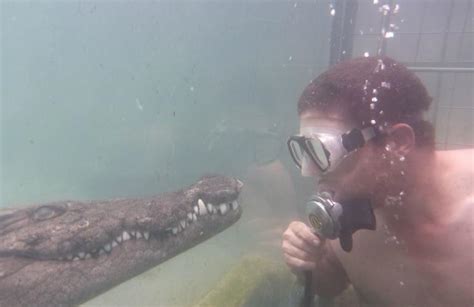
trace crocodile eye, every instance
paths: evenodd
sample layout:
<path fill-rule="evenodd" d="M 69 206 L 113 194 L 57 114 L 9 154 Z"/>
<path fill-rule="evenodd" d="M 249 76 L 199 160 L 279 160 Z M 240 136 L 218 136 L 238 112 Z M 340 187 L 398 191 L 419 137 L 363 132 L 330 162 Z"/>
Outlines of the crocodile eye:
<path fill-rule="evenodd" d="M 64 213 L 64 209 L 48 205 L 46 205 L 38 208 L 34 211 L 33 215 L 33 219 L 37 221 L 41 221 L 45 220 L 50 219 L 63 214 Z"/>

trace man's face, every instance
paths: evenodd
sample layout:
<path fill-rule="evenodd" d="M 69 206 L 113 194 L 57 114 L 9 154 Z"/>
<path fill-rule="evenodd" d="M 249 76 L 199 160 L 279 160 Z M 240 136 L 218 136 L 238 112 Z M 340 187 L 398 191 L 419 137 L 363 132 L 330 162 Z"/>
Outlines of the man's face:
<path fill-rule="evenodd" d="M 316 180 L 316 188 L 319 192 L 324 191 L 328 191 L 333 192 L 336 201 L 358 197 L 370 197 L 373 192 L 384 177 L 383 165 L 381 157 L 383 153 L 380 148 L 370 141 L 358 150 L 352 152 L 342 160 L 333 171 L 325 173 L 321 172 L 317 166 L 309 159 L 304 159 L 302 165 L 301 171 L 303 176 L 313 176 Z M 337 131 L 340 135 L 359 126 L 355 124 L 343 119 L 339 114 L 326 114 L 311 110 L 303 113 L 300 117 L 300 134 L 310 138 L 315 131 L 329 129 Z"/>

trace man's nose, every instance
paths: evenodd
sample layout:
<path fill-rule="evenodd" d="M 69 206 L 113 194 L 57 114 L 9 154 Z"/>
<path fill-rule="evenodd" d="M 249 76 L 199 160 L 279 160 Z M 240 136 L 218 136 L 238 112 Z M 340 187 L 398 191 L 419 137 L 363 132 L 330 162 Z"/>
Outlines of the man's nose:
<path fill-rule="evenodd" d="M 306 151 L 303 155 L 301 166 L 301 172 L 302 176 L 308 177 L 317 176 L 321 175 L 321 171 L 319 169 L 312 160 L 307 154 Z"/>

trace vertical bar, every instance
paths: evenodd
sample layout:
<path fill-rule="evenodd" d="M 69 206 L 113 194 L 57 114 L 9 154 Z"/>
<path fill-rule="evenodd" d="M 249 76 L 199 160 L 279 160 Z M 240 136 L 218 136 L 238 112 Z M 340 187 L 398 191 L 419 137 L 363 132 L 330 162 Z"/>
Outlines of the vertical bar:
<path fill-rule="evenodd" d="M 453 86 L 451 91 L 450 100 L 448 101 L 447 120 L 447 131 L 445 135 L 443 143 L 444 145 L 444 149 L 447 149 L 448 145 L 449 128 L 450 126 L 451 117 L 453 109 L 453 101 L 455 89 L 457 82 L 457 78 L 459 74 L 455 73 L 454 72 L 453 82 Z M 464 33 L 460 35 L 459 43 L 457 52 L 456 57 L 456 61 L 460 60 L 461 47 L 463 42 L 464 34 L 466 30 L 469 19 L 469 15 L 471 12 L 472 5 L 472 1 L 468 1 L 468 6 L 463 24 L 463 26 L 461 32 Z"/>
<path fill-rule="evenodd" d="M 426 14 L 426 10 L 424 9 L 422 9 L 422 14 L 421 18 L 419 31 L 418 35 L 418 39 L 417 41 L 415 57 L 414 61 L 416 62 L 418 59 L 419 50 L 420 44 L 422 38 L 422 34 L 424 23 L 425 18 Z M 421 6 L 420 6 L 421 8 L 423 7 Z"/>
<path fill-rule="evenodd" d="M 333 20 L 332 25 L 330 43 L 330 55 L 329 64 L 332 65 L 337 63 L 343 59 L 350 58 L 352 54 L 354 34 L 356 16 L 358 7 L 358 0 L 336 0 L 334 7 L 336 13 Z"/>
<path fill-rule="evenodd" d="M 336 0 L 334 5 L 335 15 L 333 19 L 331 32 L 330 45 L 330 57 L 329 64 L 332 65 L 337 63 L 340 59 L 341 45 L 342 30 L 343 16 L 344 18 L 343 10 L 344 0 Z"/>
<path fill-rule="evenodd" d="M 390 9 L 387 14 L 388 15 L 382 16 L 381 27 L 381 38 L 379 42 L 379 46 L 377 50 L 377 54 L 380 56 L 384 56 L 386 55 L 387 41 L 385 37 L 386 32 L 389 27 L 393 10 L 393 6 L 394 2 L 393 0 L 389 0 L 388 6 L 389 4 Z"/>
<path fill-rule="evenodd" d="M 447 44 L 447 40 L 449 32 L 449 29 L 451 22 L 454 6 L 454 0 L 450 0 L 450 7 L 447 18 L 446 24 L 443 35 L 443 41 L 441 51 L 441 59 L 440 61 L 441 63 L 445 61 Z M 442 76 L 442 72 L 439 72 L 438 75 L 436 90 L 435 99 L 434 101 L 436 102 L 434 106 L 433 119 L 433 124 L 436 130 L 437 119 L 439 107 L 439 101 L 441 94 Z"/>
<path fill-rule="evenodd" d="M 347 0 L 345 7 L 345 17 L 343 27 L 343 36 L 341 46 L 340 54 L 341 60 L 352 58 L 354 35 L 355 27 L 358 8 L 358 0 Z"/>

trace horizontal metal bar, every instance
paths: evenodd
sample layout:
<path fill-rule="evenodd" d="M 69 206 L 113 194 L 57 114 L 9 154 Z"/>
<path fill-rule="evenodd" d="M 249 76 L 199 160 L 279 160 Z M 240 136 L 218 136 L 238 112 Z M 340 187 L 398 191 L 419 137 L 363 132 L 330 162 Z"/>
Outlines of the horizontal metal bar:
<path fill-rule="evenodd" d="M 466 67 L 423 67 L 409 66 L 408 69 L 418 72 L 434 72 L 432 73 L 441 72 L 446 72 L 465 73 L 474 73 L 474 68 Z"/>
<path fill-rule="evenodd" d="M 440 142 L 436 142 L 435 145 L 439 145 L 448 146 L 446 145 L 453 146 L 468 147 L 472 147 L 474 146 L 474 142 L 473 144 L 467 144 L 451 143 L 447 142 L 447 143 Z"/>
<path fill-rule="evenodd" d="M 425 35 L 432 35 L 445 34 L 445 32 L 443 31 L 429 32 L 400 32 L 394 31 L 395 36 L 396 35 L 420 35 L 418 34 Z M 356 36 L 372 35 L 372 36 L 376 35 L 380 35 L 380 33 L 378 32 L 363 32 L 363 34 L 360 33 L 360 31 L 353 34 Z M 447 32 L 448 36 L 450 34 L 470 34 L 474 33 L 474 31 L 466 31 L 464 32 L 460 31 L 450 31 L 452 32 Z"/>
<path fill-rule="evenodd" d="M 444 109 L 450 109 L 467 110 L 473 110 L 474 112 L 474 107 L 470 107 L 456 106 L 451 106 L 439 105 L 439 108 Z"/>

